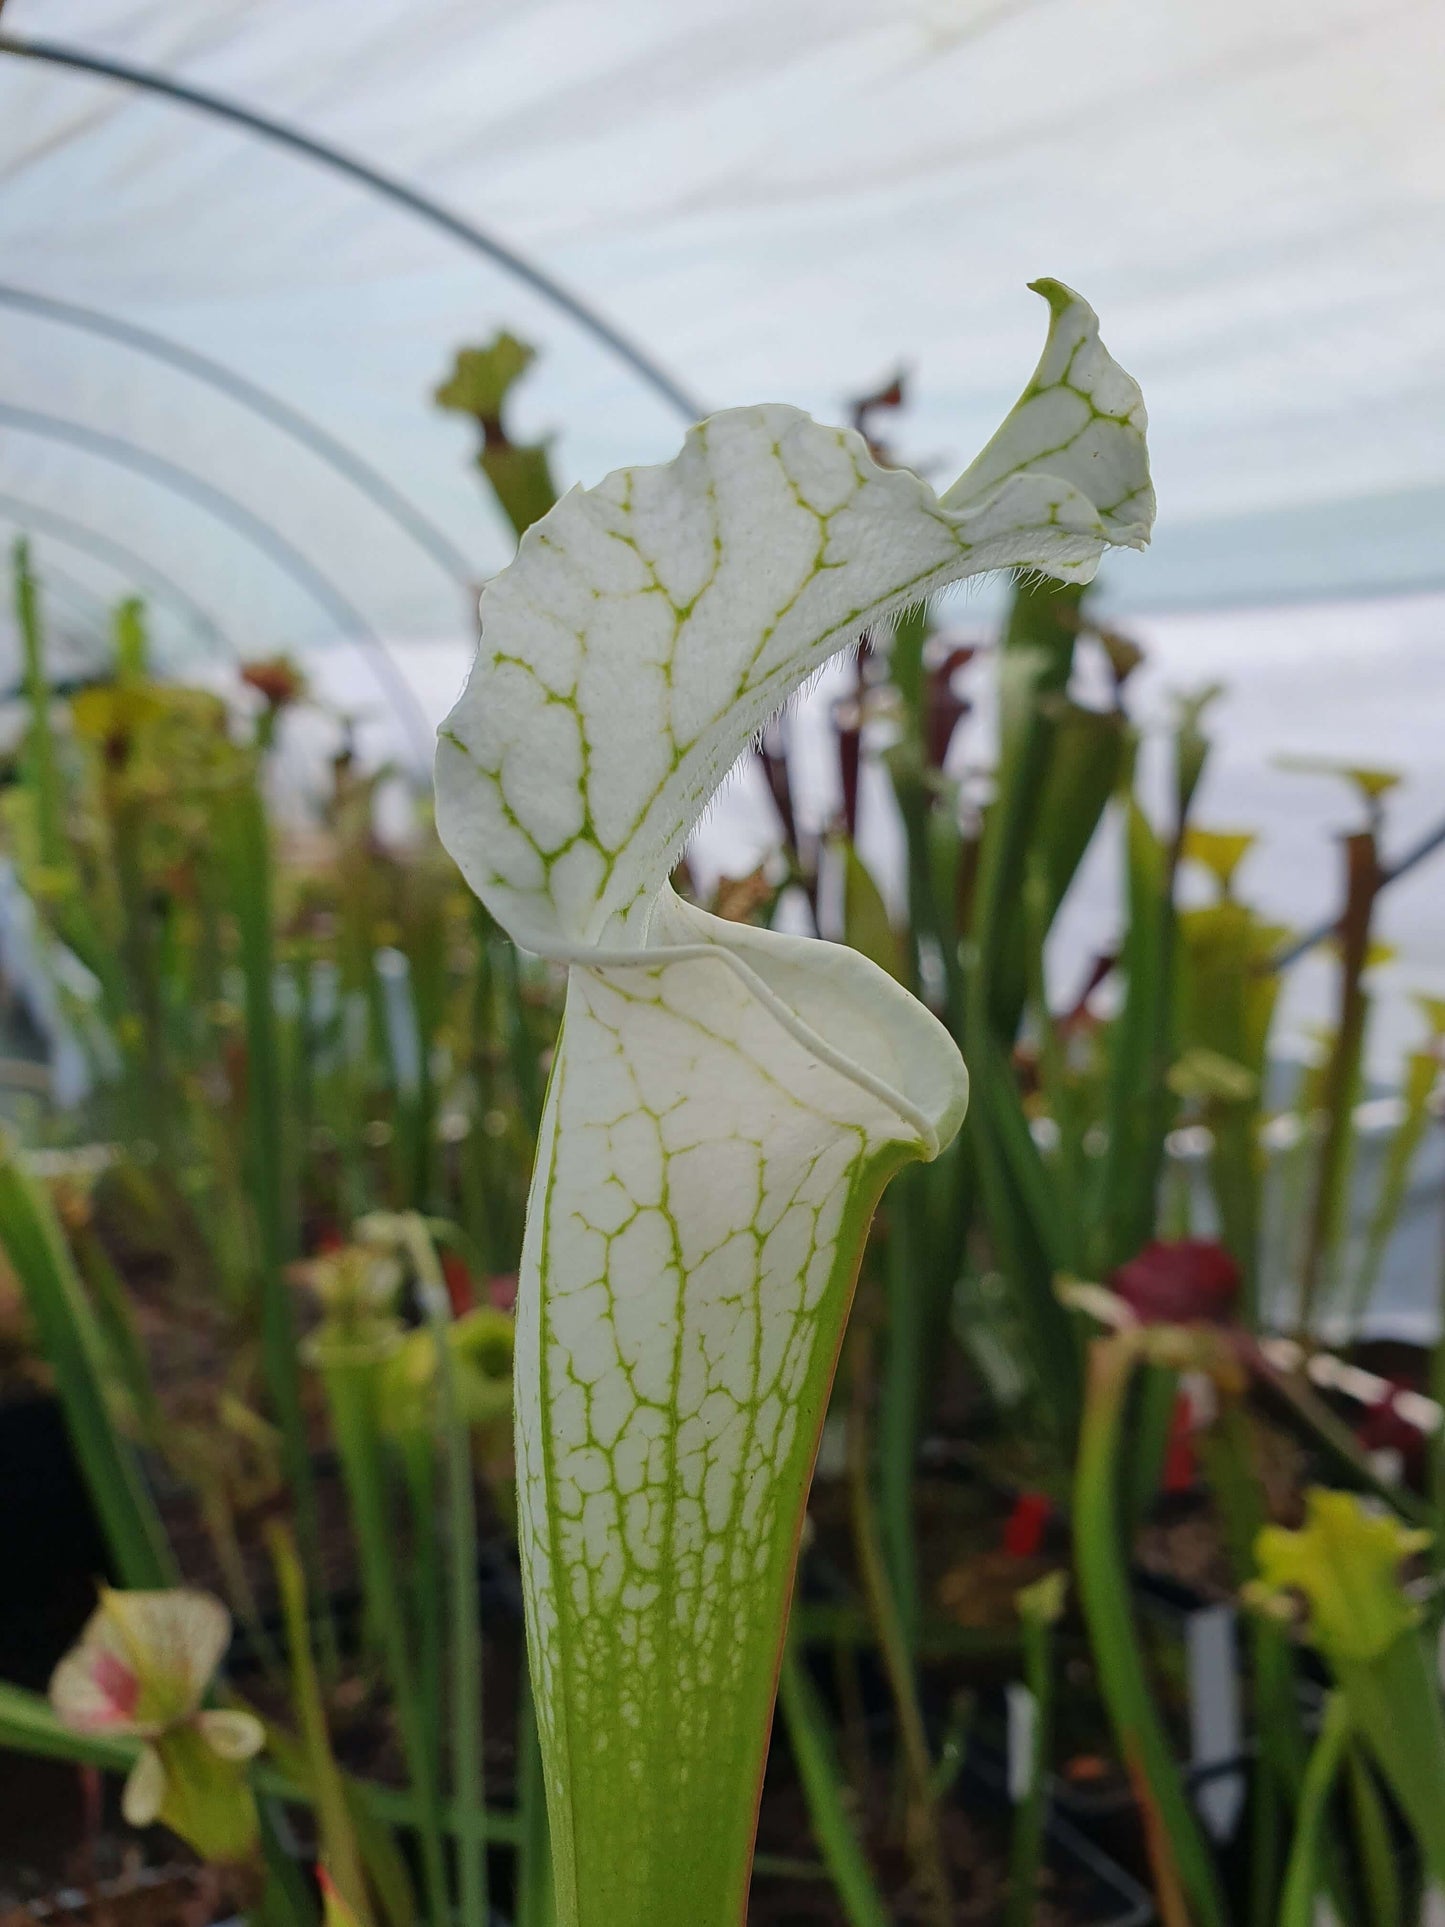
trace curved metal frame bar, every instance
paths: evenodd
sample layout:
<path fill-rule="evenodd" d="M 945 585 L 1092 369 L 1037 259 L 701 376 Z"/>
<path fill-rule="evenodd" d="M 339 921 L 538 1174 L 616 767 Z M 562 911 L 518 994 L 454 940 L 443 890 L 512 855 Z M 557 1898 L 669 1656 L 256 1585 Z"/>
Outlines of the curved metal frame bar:
<path fill-rule="evenodd" d="M 132 579 L 135 588 L 145 588 L 158 599 L 170 603 L 215 644 L 235 655 L 234 649 L 213 617 L 194 598 L 161 569 L 134 550 L 73 517 L 20 496 L 0 491 L 0 511 L 21 529 L 31 529 L 80 550 Z"/>
<path fill-rule="evenodd" d="M 123 346 L 180 371 L 221 392 L 304 447 L 366 495 L 370 501 L 417 543 L 445 573 L 470 590 L 474 573 L 466 555 L 376 469 L 299 410 L 225 364 L 172 339 L 108 313 L 0 281 L 0 307 L 10 307 L 116 341 Z"/>
<path fill-rule="evenodd" d="M 207 511 L 265 555 L 331 617 L 341 631 L 363 645 L 388 696 L 395 704 L 414 745 L 428 761 L 432 753 L 432 730 L 414 694 L 379 636 L 341 590 L 274 526 L 210 482 L 179 465 L 120 436 L 75 421 L 0 402 L 0 419 L 19 431 L 68 444 L 138 473 Z"/>
<path fill-rule="evenodd" d="M 134 65 L 46 41 L 0 34 L 0 52 L 89 74 L 135 87 L 220 118 L 309 158 L 361 184 L 503 268 L 573 320 L 616 355 L 690 424 L 709 411 L 623 334 L 549 276 L 501 242 L 409 186 L 292 127 L 214 93 Z M 1445 843 L 1444 822 L 1421 839 L 1384 876 L 1382 888 L 1408 872 Z M 1271 960 L 1279 969 L 1329 936 L 1335 925 L 1329 922 L 1306 933 Z"/>
<path fill-rule="evenodd" d="M 0 53 L 63 67 L 132 86 L 228 121 L 348 177 L 501 267 L 583 328 L 627 366 L 691 425 L 709 412 L 634 342 L 545 272 L 505 244 L 412 187 L 291 126 L 223 96 L 136 65 L 54 42 L 0 34 Z"/>

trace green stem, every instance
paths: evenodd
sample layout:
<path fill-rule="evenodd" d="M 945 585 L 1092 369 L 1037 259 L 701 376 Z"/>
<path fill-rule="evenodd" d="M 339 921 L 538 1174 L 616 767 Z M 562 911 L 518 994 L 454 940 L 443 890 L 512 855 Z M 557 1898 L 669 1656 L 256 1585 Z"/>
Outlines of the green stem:
<path fill-rule="evenodd" d="M 1389 1786 L 1414 1831 L 1433 1880 L 1445 1886 L 1445 1720 L 1436 1673 L 1426 1641 L 1413 1628 L 1397 1637 L 1384 1652 L 1369 1660 L 1347 1660 L 1332 1654 L 1330 1662 L 1348 1706 L 1351 1722 L 1373 1752 Z"/>
<path fill-rule="evenodd" d="M 1005 700 L 996 795 L 985 818 L 973 891 L 969 958 L 961 1035 L 975 1081 L 969 1132 L 976 1152 L 980 1202 L 1000 1269 L 1011 1280 L 1031 1328 L 1032 1348 L 1044 1395 L 1042 1403 L 1065 1450 L 1071 1445 L 1078 1416 L 1079 1366 L 1071 1322 L 1053 1296 L 1053 1275 L 1063 1264 L 1060 1199 L 1030 1137 L 1015 1084 L 1010 1057 L 1025 996 L 1027 936 L 1021 902 L 1030 848 L 1036 838 L 1077 632 L 1078 593 L 1054 583 L 1034 587 L 1019 581 L 1004 643 Z"/>
<path fill-rule="evenodd" d="M 69 1242 L 79 1278 L 92 1303 L 97 1326 L 104 1338 L 107 1366 L 122 1386 L 139 1439 L 146 1445 L 154 1445 L 164 1431 L 164 1417 L 152 1383 L 148 1360 L 138 1331 L 132 1303 L 98 1233 L 87 1219 L 71 1228 Z"/>
<path fill-rule="evenodd" d="M 1403 1091 L 1404 1115 L 1388 1141 L 1378 1186 L 1350 1293 L 1348 1329 L 1352 1335 L 1358 1333 L 1370 1303 L 1388 1249 L 1406 1199 L 1416 1161 L 1431 1122 L 1430 1101 L 1441 1071 L 1440 1057 L 1433 1049 L 1414 1053 L 1407 1062 Z"/>
<path fill-rule="evenodd" d="M 275 1014 L 271 861 L 263 799 L 254 783 L 247 783 L 234 794 L 224 815 L 243 978 L 247 1051 L 245 1111 L 248 1179 L 259 1249 L 258 1286 L 263 1364 L 268 1391 L 281 1437 L 282 1459 L 295 1510 L 299 1541 L 313 1598 L 328 1600 L 319 1560 L 319 1516 L 303 1406 L 296 1323 L 284 1266 L 295 1254 L 288 1163 L 288 1133 Z M 320 1624 L 328 1655 L 334 1656 L 335 1637 L 328 1603 Z"/>
<path fill-rule="evenodd" d="M 472 1087 L 471 1126 L 459 1151 L 459 1181 L 461 1216 L 466 1232 L 479 1253 L 478 1274 L 484 1277 L 502 1269 L 497 1256 L 501 1248 L 491 1200 L 489 1178 L 491 1160 L 485 1121 L 493 1096 L 492 1046 L 494 986 L 485 915 L 478 901 L 470 930 L 472 973 L 467 1004 L 467 1051 Z"/>
<path fill-rule="evenodd" d="M 478 1550 L 470 1435 L 461 1404 L 449 1335 L 450 1301 L 432 1240 L 419 1217 L 408 1217 L 408 1246 L 417 1278 L 420 1300 L 434 1340 L 446 1465 L 453 1707 L 452 1747 L 453 1791 L 462 1818 L 459 1836 L 461 1927 L 486 1927 L 490 1914 L 485 1836 L 481 1821 L 485 1798 L 482 1752 L 483 1726 L 483 1676 L 478 1577 Z"/>
<path fill-rule="evenodd" d="M 80 1734 L 62 1726 L 45 1697 L 0 1680 L 0 1746 L 26 1755 L 89 1765 L 124 1776 L 134 1764 L 141 1741 L 98 1734 Z M 310 1785 L 305 1758 L 293 1739 L 271 1728 L 268 1744 L 271 1757 L 257 1762 L 253 1776 L 258 1793 L 293 1806 L 312 1808 L 316 1803 L 316 1790 Z M 347 1775 L 344 1784 L 353 1809 L 390 1826 L 416 1828 L 419 1823 L 419 1804 L 413 1792 Z M 482 1816 L 486 1839 L 505 1846 L 517 1846 L 521 1835 L 517 1814 L 491 1809 Z M 456 1833 L 460 1817 L 453 1802 L 440 1802 L 441 1825 L 448 1834 Z M 774 1871 L 776 1863 L 760 1856 L 759 1867 Z"/>
<path fill-rule="evenodd" d="M 413 1568 L 411 1593 L 417 1629 L 419 1696 L 426 1724 L 429 1750 L 439 1753 L 445 1693 L 445 1610 L 447 1601 L 442 1542 L 444 1521 L 437 1514 L 437 1441 L 430 1430 L 410 1427 L 397 1444 L 410 1509 L 410 1540 Z"/>
<path fill-rule="evenodd" d="M 975 953 L 968 988 L 969 1012 L 997 1036 L 1005 1049 L 1012 1047 L 1020 1002 L 1008 965 L 1010 946 L 1020 928 L 1020 894 L 1026 873 L 1028 850 L 1036 835 L 1065 692 L 1073 664 L 1079 593 L 1051 581 L 1034 587 L 1019 580 L 1004 642 L 1004 662 L 1017 672 L 1017 718 L 1010 728 L 1006 704 L 996 794 L 986 816 L 976 882 L 971 936 Z"/>
<path fill-rule="evenodd" d="M 784 1649 L 779 1681 L 779 1702 L 787 1728 L 789 1743 L 807 1801 L 813 1833 L 850 1927 L 888 1927 L 888 1915 L 850 1817 L 826 1713 L 815 1688 L 799 1660 L 794 1640 L 790 1636 Z"/>
<path fill-rule="evenodd" d="M 13 548 L 14 608 L 22 643 L 24 688 L 29 713 L 24 774 L 35 803 L 36 850 L 41 876 L 36 879 L 61 937 L 94 973 L 101 987 L 101 1010 L 114 1031 L 127 1012 L 128 1002 L 114 947 L 102 938 L 92 902 L 80 884 L 66 831 L 65 798 L 52 720 L 52 694 L 45 659 L 45 637 L 38 586 L 31 570 L 28 545 L 22 537 Z M 147 1095 L 132 1082 L 133 1109 L 141 1110 Z M 133 1053 L 126 1054 L 127 1068 L 131 1068 Z"/>
<path fill-rule="evenodd" d="M 39 862 L 48 870 L 58 870 L 66 864 L 58 773 L 50 714 L 51 693 L 44 661 L 43 634 L 36 583 L 30 567 L 28 544 L 21 538 L 14 543 L 13 554 L 15 614 L 22 641 L 25 691 L 30 714 L 27 747 L 29 781 L 34 795 Z"/>
<path fill-rule="evenodd" d="M 134 793 L 124 770 L 107 766 L 102 787 L 111 828 L 111 858 L 123 917 L 118 948 L 125 987 L 125 1051 L 128 1059 L 136 1122 L 153 1144 L 166 1180 L 182 1167 L 177 1125 L 179 1106 L 164 1015 L 160 964 L 155 937 L 156 913 L 143 855 L 146 807 Z"/>
<path fill-rule="evenodd" d="M 1049 923 L 1048 883 L 1042 856 L 1031 861 L 1025 887 L 1027 988 L 1038 1033 L 1040 1073 L 1044 1093 L 1059 1139 L 1052 1175 L 1060 1194 L 1061 1253 L 1065 1267 L 1078 1273 L 1083 1267 L 1082 1233 L 1084 1222 L 1084 1130 L 1072 1085 L 1064 1043 L 1050 1007 L 1045 976 L 1045 945 Z"/>
<path fill-rule="evenodd" d="M 1360 1852 L 1360 1871 L 1370 1919 L 1370 1927 L 1396 1927 L 1405 1917 L 1402 1891 L 1389 1824 L 1370 1763 L 1357 1743 L 1349 1748 L 1348 1761 L 1351 1804 Z"/>
<path fill-rule="evenodd" d="M 1126 1519 L 1131 1531 L 1143 1523 L 1155 1501 L 1160 1488 L 1178 1397 L 1178 1374 L 1168 1367 L 1147 1362 L 1142 1369 L 1133 1430 L 1133 1466 L 1125 1481 L 1127 1489 Z"/>
<path fill-rule="evenodd" d="M 1321 1736 L 1309 1758 L 1297 1812 L 1294 1841 L 1287 1870 L 1278 1927 L 1314 1927 L 1316 1898 L 1323 1884 L 1322 1861 L 1330 1801 L 1350 1736 L 1350 1715 L 1342 1694 L 1331 1695 Z"/>
<path fill-rule="evenodd" d="M 1279 1900 L 1282 1835 L 1303 1780 L 1308 1748 L 1301 1728 L 1294 1650 L 1288 1629 L 1266 1613 L 1252 1613 L 1245 1621 L 1251 1650 L 1260 1757 L 1253 1777 L 1249 1885 L 1251 1927 L 1275 1927 Z M 1243 1586 L 1255 1573 L 1254 1545 L 1266 1515 L 1252 1461 L 1248 1418 L 1237 1402 L 1231 1400 L 1221 1411 L 1218 1422 L 1203 1438 L 1204 1471 L 1221 1511 L 1236 1584 Z"/>
<path fill-rule="evenodd" d="M 1126 804 L 1126 869 L 1128 884 L 1128 920 L 1120 961 L 1126 984 L 1124 1004 L 1109 1030 L 1106 1112 L 1107 1140 L 1098 1182 L 1098 1218 L 1092 1269 L 1101 1276 L 1132 1257 L 1154 1232 L 1165 1141 L 1173 1099 L 1167 1080 L 1173 1027 L 1174 953 L 1170 858 L 1132 793 Z"/>
<path fill-rule="evenodd" d="M 116 651 L 116 678 L 121 687 L 133 687 L 145 682 L 150 673 L 149 640 L 145 618 L 145 605 L 139 597 L 130 597 L 120 603 L 114 611 L 114 635 Z"/>
<path fill-rule="evenodd" d="M 1345 839 L 1347 872 L 1345 909 L 1340 923 L 1341 961 L 1339 1020 L 1326 1074 L 1324 1094 L 1325 1127 L 1316 1165 L 1315 1184 L 1300 1278 L 1298 1321 L 1300 1337 L 1310 1338 L 1319 1295 L 1334 1259 L 1346 1203 L 1344 1194 L 1367 1006 L 1364 979 L 1373 909 L 1381 881 L 1375 832 L 1368 829 Z"/>
<path fill-rule="evenodd" d="M 0 1238 L 21 1287 L 45 1357 L 53 1373 L 68 1432 L 120 1582 L 133 1589 L 163 1588 L 178 1582 L 174 1558 L 133 1449 L 112 1416 L 107 1395 L 109 1372 L 105 1346 L 63 1233 L 46 1194 L 0 1146 Z"/>
<path fill-rule="evenodd" d="M 321 1691 L 311 1651 L 305 1580 L 291 1533 L 278 1523 L 268 1530 L 268 1541 L 277 1575 L 291 1663 L 291 1696 L 316 1807 L 321 1848 L 326 1867 L 356 1919 L 358 1927 L 371 1927 L 373 1918 L 361 1858 L 346 1799 L 345 1787 L 331 1748 Z"/>
<path fill-rule="evenodd" d="M 1209 1176 L 1220 1223 L 1220 1237 L 1240 1268 L 1240 1318 L 1248 1330 L 1258 1330 L 1260 1317 L 1259 1290 L 1260 1199 L 1262 1160 L 1259 1145 L 1261 1110 L 1257 1098 L 1246 1101 L 1219 1101 L 1210 1106 L 1207 1120 L 1213 1140 L 1209 1163 Z"/>
<path fill-rule="evenodd" d="M 892 764 L 893 786 L 905 832 L 910 930 L 912 939 L 911 966 L 916 994 L 923 988 L 924 958 L 929 948 L 935 948 L 944 974 L 944 1019 L 955 1035 L 962 1034 L 964 989 L 954 917 L 943 914 L 935 884 L 929 830 L 932 797 L 922 772 L 921 755 L 905 763 L 895 757 Z"/>
<path fill-rule="evenodd" d="M 1156 1882 L 1162 1894 L 1182 1884 L 1202 1927 L 1225 1927 L 1227 1913 L 1210 1852 L 1199 1829 L 1150 1690 L 1130 1604 L 1129 1576 L 1119 1525 L 1120 1446 L 1127 1393 L 1138 1355 L 1133 1332 L 1094 1341 L 1090 1349 L 1087 1393 L 1074 1492 L 1074 1543 L 1081 1602 L 1092 1640 L 1102 1691 L 1135 1794 L 1155 1823 L 1147 1829 Z"/>
<path fill-rule="evenodd" d="M 951 1890 L 932 1789 L 932 1768 L 911 1657 L 883 1553 L 873 1500 L 870 1474 L 867 1416 L 873 1381 L 871 1332 L 860 1323 L 852 1333 L 852 1390 L 848 1419 L 847 1457 L 855 1542 L 862 1580 L 894 1706 L 910 1794 L 910 1845 L 935 1927 L 950 1927 L 952 1916 Z"/>
<path fill-rule="evenodd" d="M 317 1917 L 309 1884 L 294 1854 L 288 1851 L 281 1837 L 278 1824 L 279 1816 L 270 1800 L 258 1802 L 258 1816 L 265 1882 L 256 1917 L 261 1927 L 314 1927 Z"/>
<path fill-rule="evenodd" d="M 1048 1774 L 1052 1755 L 1054 1627 L 1045 1620 L 1026 1614 L 1022 1621 L 1024 1683 L 1032 1697 L 1034 1709 L 1033 1743 L 1028 1786 L 1016 1809 L 1012 1832 L 1007 1927 L 1032 1927 L 1036 1914 L 1038 1887 L 1048 1809 Z"/>
<path fill-rule="evenodd" d="M 428 1909 L 433 1924 L 448 1921 L 450 1905 L 442 1841 L 441 1803 L 434 1757 L 426 1743 L 426 1723 L 417 1689 L 409 1632 L 402 1610 L 403 1589 L 377 1419 L 378 1380 L 383 1357 L 374 1347 L 329 1345 L 321 1360 L 339 1455 L 357 1537 L 368 1616 L 382 1643 L 408 1773 L 414 1794 Z"/>
<path fill-rule="evenodd" d="M 976 1006 L 971 992 L 967 1055 L 973 1069 L 975 1099 L 967 1120 L 982 1213 L 997 1268 L 1015 1289 L 1018 1309 L 1027 1326 L 1032 1359 L 1041 1392 L 1040 1416 L 1060 1454 L 1071 1458 L 1079 1416 L 1081 1360 L 1076 1321 L 1060 1304 L 1053 1283 L 1064 1259 L 1059 1214 L 1048 1173 L 1031 1138 L 1009 1058 L 987 1027 L 974 1022 Z"/>

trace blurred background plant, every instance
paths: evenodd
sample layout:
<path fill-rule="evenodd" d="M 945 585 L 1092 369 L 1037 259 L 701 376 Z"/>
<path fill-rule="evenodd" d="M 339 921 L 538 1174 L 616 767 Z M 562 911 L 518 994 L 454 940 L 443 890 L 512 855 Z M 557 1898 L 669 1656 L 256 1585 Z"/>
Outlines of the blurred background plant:
<path fill-rule="evenodd" d="M 1284 1064 L 1271 1025 L 1292 939 L 1248 899 L 1249 830 L 1196 822 L 1212 691 L 1181 699 L 1167 734 L 1167 807 L 1146 806 L 1130 687 L 1142 654 L 1073 588 L 1019 581 L 997 636 L 957 638 L 923 609 L 862 645 L 830 724 L 840 809 L 811 832 L 783 717 L 754 749 L 777 818 L 774 855 L 706 892 L 720 916 L 801 924 L 864 952 L 923 997 L 957 1036 L 973 1075 L 971 1112 L 955 1147 L 897 1180 L 874 1227 L 821 1458 L 783 1673 L 750 1917 L 761 1923 L 1144 1918 L 1212 1927 L 1308 1918 L 1318 1892 L 1351 1927 L 1415 1919 L 1438 1856 L 1445 1787 L 1416 1787 L 1401 1749 L 1438 1747 L 1438 1693 L 1423 1638 L 1439 1624 L 1445 1355 L 1359 1346 L 1436 1113 L 1445 1007 L 1424 999 L 1420 1040 L 1383 1102 L 1364 1082 L 1390 776 L 1349 768 L 1361 824 L 1343 843 L 1335 1022 L 1303 1070 Z M 134 1768 L 137 1734 L 80 1730 L 36 1690 L 91 1608 L 90 1573 L 125 1589 L 204 1588 L 225 1601 L 238 1630 L 212 1701 L 263 1722 L 267 1747 L 250 1766 L 258 1850 L 232 1898 L 270 1923 L 314 1920 L 322 1904 L 303 1867 L 324 1866 L 326 1918 L 382 1924 L 550 1920 L 547 1839 L 519 1618 L 509 1413 L 512 1305 L 528 1177 L 561 999 L 557 973 L 506 943 L 440 852 L 424 802 L 344 744 L 305 816 L 279 804 L 273 767 L 288 715 L 312 700 L 296 664 L 254 661 L 225 696 L 156 675 L 140 602 L 116 610 L 110 674 L 61 694 L 47 675 L 44 595 L 22 542 L 13 556 L 25 699 L 0 808 L 5 852 L 69 1087 L 22 1067 L 5 1098 L 14 1129 L 0 1165 L 0 1355 L 11 1412 L 60 1411 L 100 1547 L 71 1530 L 56 1611 L 6 1640 L 0 1745 L 119 1773 Z M 1256 1539 L 1273 1583 L 1350 1587 L 1354 1541 L 1317 1532 L 1298 1578 L 1282 1553 L 1316 1484 L 1363 1496 L 1407 1570 L 1388 1687 L 1340 1665 L 1319 1609 L 1307 1630 L 1256 1605 Z M 519 537 L 555 498 L 547 445 L 513 440 L 508 414 L 532 351 L 509 334 L 462 354 L 436 400 L 479 424 L 481 473 Z M 1083 863 L 1112 849 L 1125 885 L 1118 942 L 1097 960 L 1058 956 L 1059 915 Z M 867 768 L 890 786 L 907 856 L 904 894 L 859 855 Z M 998 754 L 988 769 L 960 759 L 957 734 L 981 670 L 998 689 Z M 1394 1744 L 1384 1703 L 1408 1673 L 1419 1729 Z M 855 411 L 872 443 L 903 392 L 894 382 Z"/>

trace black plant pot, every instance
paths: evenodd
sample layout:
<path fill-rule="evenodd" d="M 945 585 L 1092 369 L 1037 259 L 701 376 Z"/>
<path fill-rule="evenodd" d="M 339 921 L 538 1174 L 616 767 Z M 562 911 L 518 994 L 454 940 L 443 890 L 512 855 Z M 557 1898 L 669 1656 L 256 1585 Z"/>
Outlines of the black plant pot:
<path fill-rule="evenodd" d="M 1156 1918 L 1154 1903 L 1146 1890 L 1072 1819 L 1053 1805 L 1046 1824 L 1046 1864 L 1070 1878 L 1081 1927 L 1145 1927 Z M 1006 1802 L 1005 1780 L 1001 1765 L 975 1746 L 967 1757 L 965 1786 L 972 1782 L 999 1807 Z"/>
<path fill-rule="evenodd" d="M 84 1484 L 75 1463 L 61 1410 L 54 1398 L 38 1395 L 0 1404 L 0 1515 L 4 1536 L 0 1591 L 0 1680 L 43 1692 L 53 1668 L 74 1640 L 96 1603 L 97 1581 L 107 1576 L 104 1547 Z M 0 1752 L 0 1874 L 35 1857 L 56 1859 L 81 1825 L 82 1786 L 73 1766 Z"/>
<path fill-rule="evenodd" d="M 97 1581 L 107 1576 L 107 1561 L 103 1540 L 72 1450 L 61 1408 L 53 1397 L 37 1396 L 0 1406 L 0 1518 L 4 1523 L 4 1561 L 8 1582 L 0 1588 L 0 1679 L 41 1690 L 95 1605 Z"/>

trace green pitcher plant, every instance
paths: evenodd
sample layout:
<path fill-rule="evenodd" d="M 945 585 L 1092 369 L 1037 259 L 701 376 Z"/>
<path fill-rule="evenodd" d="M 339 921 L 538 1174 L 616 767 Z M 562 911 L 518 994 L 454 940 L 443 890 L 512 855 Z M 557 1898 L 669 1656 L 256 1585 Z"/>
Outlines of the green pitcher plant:
<path fill-rule="evenodd" d="M 1308 1609 L 1306 1631 L 1326 1661 L 1338 1690 L 1339 1720 L 1363 1740 L 1412 1827 L 1432 1880 L 1445 1885 L 1445 1710 L 1440 1699 L 1438 1656 L 1423 1630 L 1424 1612 L 1402 1583 L 1401 1565 L 1430 1545 L 1431 1532 L 1404 1526 L 1397 1517 L 1349 1492 L 1316 1487 L 1307 1491 L 1305 1521 L 1298 1531 L 1271 1524 L 1258 1533 L 1255 1550 L 1261 1577 L 1249 1590 L 1255 1605 L 1284 1612 L 1289 1595 L 1301 1596 Z"/>
<path fill-rule="evenodd" d="M 568 966 L 567 1000 L 539 1137 L 519 1286 L 515 1388 L 520 1530 L 530 1654 L 553 1840 L 558 1918 L 567 1927 L 716 1927 L 742 1919 L 764 1755 L 808 1482 L 868 1224 L 885 1181 L 910 1159 L 933 1159 L 957 1133 L 967 1101 L 967 1074 L 949 1033 L 881 969 L 846 947 L 723 922 L 679 898 L 668 879 L 691 831 L 751 738 L 822 663 L 951 582 L 1005 567 L 1085 582 L 1108 546 L 1144 547 L 1154 517 L 1140 391 L 1102 347 L 1093 310 L 1057 282 L 1038 282 L 1052 320 L 1039 368 L 1000 431 L 942 496 L 910 471 L 878 467 L 861 438 L 780 404 L 725 410 L 691 429 L 677 458 L 571 491 L 523 535 L 516 558 L 482 592 L 480 648 L 464 692 L 439 733 L 437 827 L 470 885 L 518 945 Z"/>

